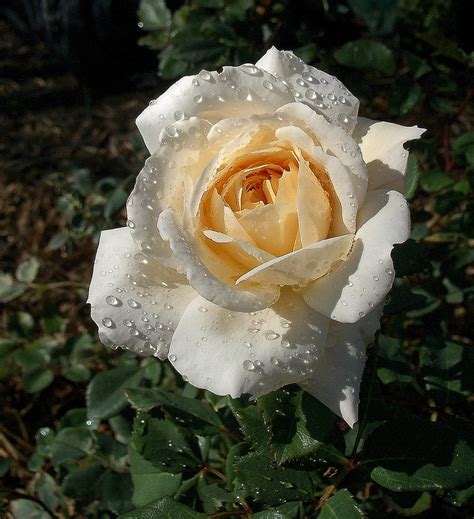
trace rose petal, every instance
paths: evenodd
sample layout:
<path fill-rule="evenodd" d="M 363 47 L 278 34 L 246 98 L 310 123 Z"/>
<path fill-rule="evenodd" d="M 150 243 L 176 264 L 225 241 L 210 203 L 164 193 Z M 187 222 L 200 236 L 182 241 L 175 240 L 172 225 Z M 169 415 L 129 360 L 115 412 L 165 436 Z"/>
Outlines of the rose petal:
<path fill-rule="evenodd" d="M 341 127 L 348 133 L 352 133 L 356 123 L 359 102 L 337 78 L 313 67 L 307 65 L 290 51 L 280 51 L 273 47 L 255 64 L 287 83 L 294 96 L 295 100 L 306 104 L 325 117 L 328 121 Z"/>
<path fill-rule="evenodd" d="M 351 177 L 354 184 L 354 194 L 357 198 L 359 205 L 363 203 L 367 189 L 368 177 L 367 169 L 365 164 L 359 147 L 352 137 L 343 130 L 337 126 L 328 122 L 324 117 L 316 113 L 307 106 L 301 103 L 291 103 L 278 109 L 277 113 L 292 119 L 296 119 L 306 125 L 306 130 L 312 132 L 315 138 L 320 144 L 324 152 L 334 155 L 343 165 L 351 171 Z"/>
<path fill-rule="evenodd" d="M 270 283 L 282 285 L 304 285 L 328 273 L 334 265 L 344 258 L 350 250 L 354 236 L 350 234 L 317 242 L 298 250 L 265 262 L 246 273 L 238 279 L 237 283 L 252 279 L 261 283 Z"/>
<path fill-rule="evenodd" d="M 279 299 L 279 288 L 275 286 L 264 287 L 253 284 L 248 284 L 239 288 L 233 288 L 233 280 L 228 278 L 232 273 L 232 262 L 220 260 L 222 264 L 218 264 L 218 255 L 210 256 L 211 251 L 206 247 L 199 250 L 201 257 L 197 254 L 196 248 L 198 236 L 192 241 L 188 235 L 178 223 L 172 209 L 167 209 L 161 213 L 158 222 L 158 229 L 163 239 L 169 241 L 171 249 L 185 272 L 191 286 L 206 299 L 221 307 L 240 312 L 250 312 L 259 310 L 269 307 Z M 208 252 L 205 266 L 202 260 L 206 251 Z M 222 277 L 218 278 L 213 272 L 217 271 Z"/>
<path fill-rule="evenodd" d="M 426 130 L 417 126 L 407 127 L 387 122 L 379 122 L 359 117 L 354 133 L 354 137 L 359 143 L 369 174 L 369 184 L 368 189 L 372 190 L 379 189 L 392 189 L 404 193 L 405 185 L 405 173 L 409 152 L 402 146 L 405 142 L 419 138 Z"/>
<path fill-rule="evenodd" d="M 171 270 L 162 267 L 156 260 L 148 259 L 138 250 L 127 228 L 120 228 L 101 232 L 89 293 L 88 301 L 91 305 L 91 315 L 98 327 L 100 340 L 108 346 L 119 346 L 143 355 L 154 355 L 162 359 L 166 358 L 170 341 L 174 330 L 189 302 L 198 295 L 189 285 L 184 277 Z M 154 278 L 150 284 L 150 270 Z"/>
<path fill-rule="evenodd" d="M 287 204 L 278 203 L 274 204 L 262 205 L 253 209 L 247 210 L 243 210 L 236 214 L 240 223 L 251 237 L 257 246 L 275 256 L 280 256 L 292 250 L 294 245 L 298 228 L 298 219 L 295 207 Z"/>
<path fill-rule="evenodd" d="M 372 342 L 376 331 L 379 327 L 380 318 L 382 311 L 382 307 L 374 309 L 368 316 L 353 324 L 344 324 L 332 321 L 329 326 L 327 346 L 322 355 L 313 376 L 301 386 L 328 407 L 336 414 L 341 416 L 352 428 L 358 417 L 359 390 L 366 359 L 366 345 Z"/>
<path fill-rule="evenodd" d="M 409 212 L 406 201 L 402 195 L 395 191 L 368 191 L 366 202 L 359 212 L 358 219 L 358 228 L 352 250 L 347 260 L 342 263 L 339 268 L 328 275 L 315 281 L 304 290 L 303 297 L 309 306 L 335 320 L 348 323 L 356 322 L 373 308 L 382 302 L 392 285 L 394 277 L 393 264 L 390 254 L 394 244 L 403 242 L 408 238 L 410 231 L 410 223 Z"/>
<path fill-rule="evenodd" d="M 169 357 L 175 367 L 194 386 L 207 389 L 216 394 L 237 397 L 243 393 L 260 396 L 286 384 L 304 380 L 316 367 L 321 353 L 325 346 L 328 319 L 314 312 L 293 291 L 287 291 L 278 303 L 269 309 L 251 314 L 229 312 L 200 298 L 188 306 L 180 326 L 176 331 L 170 348 Z"/>
<path fill-rule="evenodd" d="M 198 116 L 216 122 L 224 118 L 233 117 L 237 114 L 243 118 L 254 114 L 271 113 L 277 108 L 293 100 L 293 96 L 286 86 L 274 78 L 271 74 L 252 65 L 243 65 L 239 67 L 224 67 L 222 73 L 202 71 L 196 76 L 186 76 L 179 80 L 142 112 L 136 123 L 151 154 L 159 147 L 159 136 L 162 129 L 180 119 L 194 116 Z"/>
<path fill-rule="evenodd" d="M 297 209 L 299 230 L 301 242 L 304 247 L 326 238 L 331 224 L 331 210 L 329 202 L 329 196 L 324 190 L 319 181 L 311 170 L 307 162 L 300 155 L 298 175 L 297 202 Z"/>
<path fill-rule="evenodd" d="M 349 233 L 354 233 L 356 230 L 356 218 L 358 207 L 358 200 L 354 197 L 355 187 L 355 183 L 359 182 L 358 177 L 352 174 L 351 170 L 343 165 L 338 158 L 324 153 L 320 147 L 316 145 L 312 138 L 303 130 L 296 126 L 285 126 L 287 127 L 278 128 L 275 133 L 278 138 L 287 140 L 302 150 L 315 165 L 323 167 L 329 179 L 335 196 L 331 198 L 332 210 L 332 218 L 330 232 L 330 236 L 337 236 Z M 284 180 L 287 175 L 284 175 L 280 183 Z"/>
<path fill-rule="evenodd" d="M 148 254 L 158 258 L 165 264 L 175 268 L 176 264 L 168 244 L 162 240 L 156 229 L 156 225 L 160 212 L 168 207 L 173 206 L 178 213 L 183 211 L 184 203 L 185 177 L 195 178 L 210 159 L 209 154 L 206 149 L 206 135 L 210 127 L 209 122 L 193 117 L 186 120 L 178 121 L 175 125 L 166 127 L 163 131 L 164 135 L 160 140 L 160 144 L 153 155 L 147 160 L 144 167 L 138 176 L 133 190 L 129 197 L 127 204 L 128 225 L 133 237 L 139 248 Z"/>

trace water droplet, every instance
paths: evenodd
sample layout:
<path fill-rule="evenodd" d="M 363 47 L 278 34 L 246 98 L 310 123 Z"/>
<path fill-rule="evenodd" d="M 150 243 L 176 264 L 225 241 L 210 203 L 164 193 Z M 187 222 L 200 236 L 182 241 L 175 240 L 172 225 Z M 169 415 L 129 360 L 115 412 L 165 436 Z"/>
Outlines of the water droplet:
<path fill-rule="evenodd" d="M 297 77 L 296 82 L 299 86 L 306 87 L 308 86 L 306 82 L 302 79 Z"/>
<path fill-rule="evenodd" d="M 109 305 L 114 306 L 119 306 L 121 303 L 119 299 L 114 296 L 107 296 L 106 299 L 106 301 Z"/>
<path fill-rule="evenodd" d="M 199 311 L 204 313 L 209 311 L 208 310 L 205 306 L 200 306 L 199 309 Z"/>
<path fill-rule="evenodd" d="M 290 348 L 291 345 L 289 341 L 285 339 L 281 341 L 281 346 L 284 348 Z"/>
<path fill-rule="evenodd" d="M 392 269 L 388 268 L 384 270 L 386 271 L 385 272 L 389 275 L 393 275 L 394 273 L 394 271 Z"/>
<path fill-rule="evenodd" d="M 203 70 L 199 73 L 199 77 L 204 80 L 206 81 L 210 81 L 212 76 L 211 75 L 208 71 L 204 70 Z"/>
<path fill-rule="evenodd" d="M 360 311 L 359 314 L 360 317 L 364 317 L 365 316 L 365 312 L 364 311 Z"/>
<path fill-rule="evenodd" d="M 201 95 L 195 95 L 193 99 L 195 103 L 199 104 L 202 103 L 203 99 L 203 96 Z"/>
<path fill-rule="evenodd" d="M 258 74 L 259 70 L 255 65 L 251 64 L 245 64 L 241 66 L 250 74 L 253 75 Z"/>
<path fill-rule="evenodd" d="M 200 84 L 197 78 L 195 76 L 192 80 L 192 85 L 197 87 L 197 86 L 201 85 Z"/>
<path fill-rule="evenodd" d="M 164 305 L 165 310 L 166 309 L 169 310 L 173 309 L 173 306 L 167 303 Z"/>
<path fill-rule="evenodd" d="M 319 84 L 319 80 L 307 72 L 303 72 L 302 77 L 304 80 L 314 84 Z"/>
<path fill-rule="evenodd" d="M 135 223 L 131 220 L 128 220 L 127 223 L 128 227 L 132 229 L 136 228 L 135 227 Z"/>
<path fill-rule="evenodd" d="M 247 359 L 247 360 L 244 361 L 242 365 L 245 370 L 250 371 L 255 371 L 255 364 L 251 361 Z"/>
<path fill-rule="evenodd" d="M 270 361 L 274 366 L 278 366 L 280 363 L 279 359 L 278 359 L 275 357 L 270 357 Z"/>
<path fill-rule="evenodd" d="M 374 281 L 379 281 L 379 277 L 374 275 L 373 278 Z"/>
<path fill-rule="evenodd" d="M 106 317 L 107 318 L 102 319 L 102 324 L 106 327 L 108 328 L 112 328 L 114 325 L 113 321 L 111 319 Z"/>
<path fill-rule="evenodd" d="M 264 335 L 267 340 L 274 340 L 280 337 L 280 334 L 279 334 L 272 330 L 268 330 Z"/>
<path fill-rule="evenodd" d="M 262 82 L 265 89 L 272 91 L 274 87 L 272 83 L 270 81 L 266 80 Z"/>
<path fill-rule="evenodd" d="M 175 120 L 178 121 L 182 120 L 186 117 L 185 116 L 184 112 L 180 111 L 175 111 L 174 116 Z"/>
<path fill-rule="evenodd" d="M 174 126 L 170 125 L 165 128 L 167 135 L 173 138 L 177 137 L 179 135 L 178 131 Z"/>
<path fill-rule="evenodd" d="M 140 307 L 140 304 L 136 301 L 133 299 L 129 299 L 127 302 L 127 303 L 130 307 L 135 309 Z"/>
<path fill-rule="evenodd" d="M 173 354 L 169 356 L 169 360 L 172 362 L 175 362 L 177 359 L 176 355 Z"/>

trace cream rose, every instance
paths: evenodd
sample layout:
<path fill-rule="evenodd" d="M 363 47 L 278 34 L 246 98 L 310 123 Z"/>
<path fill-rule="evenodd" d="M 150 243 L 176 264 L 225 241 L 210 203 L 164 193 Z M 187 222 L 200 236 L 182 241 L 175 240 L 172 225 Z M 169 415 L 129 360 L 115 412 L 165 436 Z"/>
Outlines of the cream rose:
<path fill-rule="evenodd" d="M 358 100 L 335 78 L 304 63 L 292 53 L 270 49 L 256 64 L 224 68 L 222 72 L 201 71 L 197 76 L 182 78 L 143 111 L 136 121 L 151 155 L 138 177 L 127 205 L 128 227 L 102 232 L 89 294 L 93 318 L 99 328 L 99 338 L 107 345 L 169 360 L 190 383 L 220 395 L 262 395 L 288 383 L 298 383 L 352 425 L 357 419 L 358 391 L 365 361 L 365 349 L 378 329 L 382 303 L 393 282 L 392 247 L 408 238 L 410 226 L 408 206 L 402 194 L 407 157 L 403 144 L 422 135 L 422 129 L 358 118 Z"/>

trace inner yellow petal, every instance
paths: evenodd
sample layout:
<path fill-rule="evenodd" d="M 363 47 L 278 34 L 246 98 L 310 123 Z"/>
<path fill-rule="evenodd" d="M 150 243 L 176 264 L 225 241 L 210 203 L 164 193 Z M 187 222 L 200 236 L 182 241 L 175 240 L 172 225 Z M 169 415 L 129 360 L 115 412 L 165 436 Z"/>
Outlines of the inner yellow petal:
<path fill-rule="evenodd" d="M 331 208 L 328 195 L 306 161 L 300 156 L 298 173 L 297 204 L 299 231 L 302 247 L 306 246 L 324 239 L 327 237 L 331 222 Z"/>

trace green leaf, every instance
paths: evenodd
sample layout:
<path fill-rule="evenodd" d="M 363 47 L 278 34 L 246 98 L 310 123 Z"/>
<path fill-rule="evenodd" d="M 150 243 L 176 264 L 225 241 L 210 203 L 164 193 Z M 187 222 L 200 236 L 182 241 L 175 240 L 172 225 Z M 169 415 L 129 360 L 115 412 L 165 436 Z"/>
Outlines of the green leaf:
<path fill-rule="evenodd" d="M 474 464 L 473 434 L 462 424 L 452 421 L 447 425 L 425 421 L 409 415 L 400 415 L 380 426 L 367 439 L 363 454 L 366 459 L 365 463 L 369 463 L 374 467 L 371 472 L 371 478 L 381 486 L 397 492 L 405 491 L 409 492 L 461 488 L 473 482 L 474 476 L 472 468 Z"/>
<path fill-rule="evenodd" d="M 239 425 L 241 430 L 245 437 L 246 441 L 252 444 L 254 449 L 257 451 L 268 449 L 269 443 L 271 439 L 271 431 L 269 426 L 265 423 L 263 414 L 259 408 L 253 403 L 243 403 L 241 400 L 228 398 L 229 406 Z"/>
<path fill-rule="evenodd" d="M 263 411 L 266 422 L 271 429 L 272 435 L 272 441 L 271 446 L 275 453 L 275 462 L 282 463 L 314 453 L 318 452 L 318 458 L 322 460 L 326 459 L 332 462 L 345 464 L 346 460 L 332 445 L 326 445 L 326 442 L 335 444 L 336 434 L 335 427 L 336 417 L 330 410 L 309 394 L 300 390 L 295 393 L 287 389 L 283 389 L 258 398 L 258 407 Z"/>
<path fill-rule="evenodd" d="M 63 483 L 63 490 L 65 495 L 72 498 L 93 500 L 98 494 L 98 489 L 95 484 L 99 481 L 105 470 L 99 463 L 91 463 L 91 464 L 74 471 L 66 476 Z"/>
<path fill-rule="evenodd" d="M 16 270 L 16 277 L 19 281 L 24 282 L 33 282 L 37 275 L 40 265 L 38 260 L 34 257 L 30 257 L 30 258 L 26 260 L 19 264 Z"/>
<path fill-rule="evenodd" d="M 0 274 L 0 302 L 3 303 L 9 302 L 15 299 L 20 296 L 26 291 L 28 287 L 23 284 L 13 284 L 13 277 L 9 274 Z"/>
<path fill-rule="evenodd" d="M 50 370 L 45 370 L 39 369 L 37 370 L 31 371 L 22 376 L 22 384 L 25 391 L 29 393 L 33 393 L 41 391 L 51 384 L 54 379 L 54 373 Z"/>
<path fill-rule="evenodd" d="M 129 447 L 129 454 L 131 469 L 131 475 L 134 488 L 132 501 L 135 506 L 139 507 L 161 498 L 174 495 L 180 486 L 182 479 L 182 475 L 164 472 L 159 469 L 140 455 L 131 444 Z"/>
<path fill-rule="evenodd" d="M 469 487 L 465 489 L 454 491 L 448 495 L 448 500 L 455 506 L 460 507 L 464 505 L 474 498 L 474 484 Z"/>
<path fill-rule="evenodd" d="M 308 472 L 291 469 L 274 467 L 268 457 L 255 453 L 251 453 L 241 458 L 235 463 L 236 477 L 234 482 L 236 494 L 243 496 L 252 496 L 255 500 L 271 506 L 279 505 L 284 501 L 294 501 L 310 499 L 313 492 L 313 482 Z"/>
<path fill-rule="evenodd" d="M 423 189 L 429 193 L 433 193 L 441 190 L 450 186 L 454 183 L 454 180 L 446 175 L 440 170 L 431 170 L 423 174 L 420 179 L 420 184 Z"/>
<path fill-rule="evenodd" d="M 164 472 L 169 472 L 176 473 L 183 472 L 186 468 L 197 466 L 198 460 L 190 448 L 185 437 L 179 428 L 169 420 L 162 420 L 148 417 L 148 419 L 141 418 L 144 422 L 141 432 L 135 427 L 133 438 L 134 445 L 138 453 L 155 466 Z"/>
<path fill-rule="evenodd" d="M 157 31 L 167 29 L 171 23 L 171 11 L 168 9 L 164 0 L 141 0 L 139 6 L 138 13 L 138 17 L 142 25 L 142 28 L 147 31 Z"/>
<path fill-rule="evenodd" d="M 91 453 L 93 444 L 93 439 L 90 431 L 84 427 L 68 427 L 59 431 L 52 443 L 51 448 L 51 461 L 53 465 L 59 465 L 67 461 L 79 459 Z"/>
<path fill-rule="evenodd" d="M 64 377 L 73 382 L 86 382 L 90 379 L 91 375 L 91 370 L 85 366 L 80 364 L 74 366 L 70 366 L 63 368 L 62 373 Z"/>
<path fill-rule="evenodd" d="M 402 384 L 412 383 L 414 377 L 411 371 L 407 357 L 403 354 L 402 341 L 398 339 L 386 336 L 381 334 L 378 341 L 379 347 L 378 352 L 380 360 L 378 364 L 377 375 L 383 384 L 397 383 Z"/>
<path fill-rule="evenodd" d="M 125 513 L 133 509 L 132 498 L 132 491 L 131 486 L 132 482 L 129 474 L 120 474 L 111 470 L 107 470 L 103 475 L 100 482 L 101 490 L 101 500 L 105 507 L 118 515 Z"/>
<path fill-rule="evenodd" d="M 182 504 L 175 502 L 171 497 L 165 497 L 142 507 L 136 509 L 119 517 L 119 519 L 151 519 L 155 518 L 164 519 L 205 519 L 204 515 L 194 511 L 190 508 Z"/>
<path fill-rule="evenodd" d="M 111 194 L 107 197 L 107 201 L 104 210 L 104 217 L 109 220 L 120 210 L 124 207 L 127 200 L 128 194 L 123 188 L 119 187 L 113 190 Z"/>
<path fill-rule="evenodd" d="M 199 496 L 203 503 L 204 511 L 208 514 L 216 512 L 223 507 L 225 503 L 233 503 L 236 501 L 236 497 L 231 493 L 225 490 L 217 484 L 207 484 L 204 478 L 198 478 L 197 487 Z"/>
<path fill-rule="evenodd" d="M 12 512 L 15 519 L 51 519 L 52 515 L 47 512 L 45 508 L 33 501 L 28 499 L 15 499 L 10 504 L 10 508 Z"/>
<path fill-rule="evenodd" d="M 360 39 L 361 40 L 350 41 L 334 52 L 334 56 L 337 62 L 343 65 L 355 68 L 368 68 L 376 70 L 386 75 L 392 75 L 395 71 L 395 61 L 391 50 L 381 43 L 375 41 Z"/>
<path fill-rule="evenodd" d="M 405 193 L 405 198 L 409 200 L 412 199 L 416 192 L 420 175 L 420 173 L 416 156 L 414 154 L 410 154 L 408 159 L 407 166 L 406 178 Z"/>
<path fill-rule="evenodd" d="M 131 404 L 136 408 L 142 410 L 148 410 L 158 406 L 163 406 L 172 416 L 177 418 L 182 426 L 191 428 L 197 434 L 205 435 L 214 434 L 223 429 L 223 425 L 218 415 L 206 402 L 192 398 L 185 397 L 174 393 L 156 389 L 131 388 L 127 392 L 127 397 Z"/>
<path fill-rule="evenodd" d="M 259 512 L 253 515 L 253 519 L 296 519 L 301 516 L 302 504 L 301 502 L 295 502 L 291 503 L 286 503 L 280 506 Z"/>
<path fill-rule="evenodd" d="M 358 506 L 353 497 L 347 489 L 341 489 L 333 496 L 327 500 L 323 506 L 319 515 L 318 514 L 318 519 L 359 519 L 366 516 Z"/>
<path fill-rule="evenodd" d="M 137 386 L 143 378 L 143 371 L 135 366 L 129 366 L 125 365 L 106 371 L 99 373 L 92 379 L 87 388 L 86 399 L 89 418 L 103 419 L 113 416 L 126 406 L 126 402 L 125 389 Z"/>
<path fill-rule="evenodd" d="M 62 247 L 67 241 L 69 237 L 69 233 L 65 231 L 61 231 L 52 236 L 49 242 L 48 243 L 47 247 L 52 250 L 56 250 Z"/>
<path fill-rule="evenodd" d="M 10 458 L 6 458 L 2 457 L 1 459 L 0 457 L 0 478 L 1 478 L 7 474 L 10 468 Z"/>
<path fill-rule="evenodd" d="M 395 244 L 391 254 L 392 259 L 393 259 L 395 272 L 397 277 L 401 277 L 424 272 L 429 272 L 431 269 L 431 265 L 426 247 L 412 239 L 408 239 L 403 244 Z"/>
<path fill-rule="evenodd" d="M 56 510 L 59 505 L 60 501 L 58 487 L 56 482 L 52 476 L 46 473 L 42 473 L 36 482 L 35 489 L 37 494 L 39 498 L 46 507 L 52 512 Z"/>

